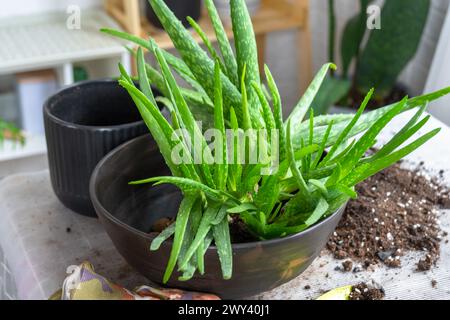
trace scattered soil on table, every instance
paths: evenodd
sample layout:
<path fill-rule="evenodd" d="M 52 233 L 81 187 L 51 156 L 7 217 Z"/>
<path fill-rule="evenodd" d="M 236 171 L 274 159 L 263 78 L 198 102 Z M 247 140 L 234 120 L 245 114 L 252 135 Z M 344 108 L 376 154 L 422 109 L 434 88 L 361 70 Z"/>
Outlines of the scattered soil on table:
<path fill-rule="evenodd" d="M 408 251 L 421 251 L 426 255 L 417 262 L 417 271 L 428 271 L 436 262 L 439 257 L 440 243 L 442 236 L 447 236 L 440 231 L 437 215 L 439 208 L 450 208 L 449 189 L 439 184 L 436 179 L 432 179 L 422 172 L 422 163 L 417 169 L 412 171 L 401 168 L 399 164 L 393 166 L 379 173 L 357 186 L 358 199 L 350 201 L 339 225 L 326 246 L 337 259 L 347 259 L 360 262 L 364 268 L 381 262 L 390 267 L 401 267 L 400 257 Z M 350 271 L 349 264 L 344 261 L 344 270 Z"/>
<path fill-rule="evenodd" d="M 384 290 L 381 288 L 376 288 L 365 283 L 360 283 L 360 284 L 353 286 L 353 290 L 350 294 L 349 300 L 381 300 L 384 298 L 385 294 Z"/>
<path fill-rule="evenodd" d="M 342 263 L 342 264 L 344 271 L 348 272 L 352 271 L 353 267 L 353 262 L 349 260 L 346 261 Z"/>
<path fill-rule="evenodd" d="M 433 279 L 431 282 L 432 287 L 435 288 L 437 287 L 437 281 Z"/>

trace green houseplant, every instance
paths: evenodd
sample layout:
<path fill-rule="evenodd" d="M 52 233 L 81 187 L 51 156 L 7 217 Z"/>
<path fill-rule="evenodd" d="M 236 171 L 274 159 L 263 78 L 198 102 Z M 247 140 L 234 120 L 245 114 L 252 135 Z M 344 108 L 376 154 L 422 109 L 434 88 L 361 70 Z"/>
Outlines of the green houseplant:
<path fill-rule="evenodd" d="M 181 59 L 157 47 L 156 42 L 105 28 L 106 33 L 131 41 L 139 45 L 136 57 L 138 69 L 139 90 L 121 66 L 120 84 L 128 91 L 148 126 L 173 176 L 158 177 L 132 182 L 133 185 L 150 183 L 175 185 L 181 189 L 184 197 L 175 222 L 153 239 L 151 250 L 157 250 L 165 240 L 173 237 L 172 248 L 163 281 L 167 283 L 176 267 L 181 272 L 183 281 L 191 279 L 197 271 L 202 274 L 205 270 L 203 257 L 206 249 L 214 242 L 220 259 L 223 277 L 230 280 L 233 270 L 233 256 L 229 228 L 230 216 L 238 215 L 254 236 L 260 240 L 277 239 L 304 231 L 344 206 L 349 199 L 357 196 L 354 186 L 366 178 L 391 165 L 422 145 L 438 133 L 438 128 L 405 145 L 403 144 L 426 123 L 429 117 L 422 117 L 427 103 L 449 93 L 450 87 L 431 94 L 402 101 L 368 113 L 363 113 L 374 92 L 370 90 L 356 115 L 315 116 L 311 107 L 329 70 L 336 67 L 331 63 L 324 65 L 285 123 L 282 118 L 282 103 L 275 81 L 266 65 L 267 90 L 262 83 L 258 66 L 256 42 L 249 14 L 244 0 L 230 0 L 236 55 L 228 41 L 212 0 L 205 1 L 219 43 L 219 53 L 215 50 L 198 25 L 191 19 L 191 24 L 204 40 L 208 52 L 202 49 L 161 0 L 150 0 L 151 5 L 177 48 Z M 418 107 L 417 112 L 405 126 L 374 155 L 365 156 L 367 150 L 375 144 L 377 135 L 398 113 Z M 154 54 L 159 66 L 159 71 L 144 62 L 144 48 Z M 171 111 L 171 122 L 167 121 L 157 108 L 156 101 L 164 102 Z M 190 83 L 190 88 L 182 88 L 176 82 L 172 70 Z M 154 97 L 149 84 L 155 85 L 165 97 Z M 205 129 L 214 128 L 215 140 L 207 138 Z M 253 153 L 262 154 L 264 160 L 249 161 Z M 173 150 L 182 155 L 183 161 L 174 160 Z M 256 136 L 238 134 L 256 130 Z M 252 150 L 250 141 L 257 141 L 257 147 Z M 209 125 L 201 125 L 196 121 L 201 118 Z M 227 132 L 233 132 L 232 138 L 228 139 Z M 358 133 L 363 133 L 362 138 L 354 138 Z"/>
<path fill-rule="evenodd" d="M 340 43 L 340 54 L 343 66 L 341 73 L 333 73 L 327 77 L 322 86 L 321 92 L 314 106 L 316 113 L 325 114 L 333 104 L 356 107 L 369 89 L 373 87 L 377 89 L 370 107 L 381 106 L 385 101 L 392 100 L 392 96 L 398 95 L 399 88 L 397 82 L 399 75 L 416 53 L 426 24 L 430 5 L 430 0 L 421 0 L 415 1 L 413 6 L 409 0 L 386 1 L 381 9 L 380 18 L 380 29 L 375 28 L 370 30 L 367 25 L 368 18 L 366 11 L 372 0 L 359 0 L 359 12 L 346 23 Z M 328 0 L 329 14 L 329 30 L 328 34 L 329 40 L 329 61 L 335 61 L 336 24 L 335 11 L 335 0 Z M 354 62 L 355 68 L 353 75 L 350 74 L 350 67 Z"/>
<path fill-rule="evenodd" d="M 14 124 L 7 122 L 0 118 L 0 146 L 2 145 L 3 141 L 7 139 L 18 142 L 23 145 L 25 142 L 25 138 L 19 128 L 17 128 Z"/>

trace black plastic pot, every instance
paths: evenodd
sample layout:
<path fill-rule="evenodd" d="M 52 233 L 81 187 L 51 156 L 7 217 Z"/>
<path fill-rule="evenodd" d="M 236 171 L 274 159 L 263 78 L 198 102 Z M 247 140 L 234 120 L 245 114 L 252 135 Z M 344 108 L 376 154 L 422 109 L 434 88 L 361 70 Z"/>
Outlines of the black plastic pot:
<path fill-rule="evenodd" d="M 201 15 L 201 0 L 163 0 L 166 4 L 172 11 L 178 19 L 182 22 L 185 27 L 191 27 L 186 18 L 189 16 L 197 21 Z M 146 2 L 146 15 L 148 20 L 155 26 L 162 29 L 163 27 L 148 1 L 144 1 Z"/>
<path fill-rule="evenodd" d="M 166 241 L 158 251 L 150 251 L 149 247 L 156 234 L 150 232 L 152 224 L 161 217 L 175 217 L 182 196 L 175 187 L 168 185 L 153 187 L 149 185 L 137 186 L 128 185 L 129 181 L 170 174 L 160 154 L 156 152 L 157 147 L 147 135 L 126 143 L 114 150 L 99 163 L 91 178 L 90 191 L 92 200 L 101 222 L 120 253 L 132 267 L 155 283 L 161 283 L 171 250 L 171 241 Z M 234 299 L 252 296 L 275 288 L 300 275 L 320 253 L 341 218 L 344 208 L 342 208 L 331 216 L 305 231 L 288 237 L 274 240 L 233 245 L 233 277 L 229 280 L 223 280 L 216 248 L 210 246 L 205 256 L 205 276 L 196 275 L 191 281 L 181 282 L 177 280 L 179 275 L 175 272 L 167 286 L 189 290 L 214 293 L 226 299 Z"/>
<path fill-rule="evenodd" d="M 116 80 L 100 80 L 83 82 L 63 90 L 48 99 L 44 106 L 44 117 L 50 174 L 53 188 L 56 195 L 63 204 L 77 213 L 88 216 L 97 217 L 89 196 L 89 182 L 91 174 L 98 162 L 109 152 L 121 144 L 142 135 L 148 131 L 135 106 L 125 89 L 119 86 Z"/>

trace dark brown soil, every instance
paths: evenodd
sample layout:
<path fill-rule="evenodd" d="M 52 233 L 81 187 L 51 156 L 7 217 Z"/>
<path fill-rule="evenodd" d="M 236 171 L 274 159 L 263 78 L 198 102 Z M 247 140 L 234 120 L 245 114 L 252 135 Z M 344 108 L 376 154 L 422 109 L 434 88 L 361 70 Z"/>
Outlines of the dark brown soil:
<path fill-rule="evenodd" d="M 158 220 L 152 225 L 152 232 L 156 232 L 160 233 L 161 232 L 171 225 L 174 221 L 174 219 L 170 218 L 162 218 Z"/>
<path fill-rule="evenodd" d="M 384 298 L 385 294 L 383 289 L 381 288 L 376 288 L 372 286 L 370 286 L 364 283 L 361 283 L 353 287 L 353 289 L 350 295 L 350 300 L 381 300 Z"/>
<path fill-rule="evenodd" d="M 248 243 L 258 241 L 258 239 L 253 236 L 248 229 L 248 228 L 239 216 L 236 216 L 238 215 L 232 217 L 232 221 L 230 223 L 230 235 L 232 244 L 237 243 Z"/>
<path fill-rule="evenodd" d="M 353 262 L 349 260 L 346 261 L 342 263 L 343 269 L 344 271 L 348 272 L 352 271 L 353 267 Z"/>
<path fill-rule="evenodd" d="M 365 268 L 381 262 L 390 267 L 401 267 L 400 257 L 408 251 L 419 251 L 424 252 L 424 256 L 417 264 L 417 270 L 422 271 L 429 270 L 436 262 L 439 256 L 440 241 L 443 234 L 438 226 L 437 209 L 450 207 L 449 190 L 433 179 L 428 180 L 425 174 L 421 174 L 420 167 L 413 171 L 403 169 L 397 164 L 370 178 L 356 187 L 359 195 L 358 200 L 350 201 L 339 225 L 326 246 L 337 259 L 349 259 L 362 263 Z M 344 270 L 349 270 L 344 265 Z"/>

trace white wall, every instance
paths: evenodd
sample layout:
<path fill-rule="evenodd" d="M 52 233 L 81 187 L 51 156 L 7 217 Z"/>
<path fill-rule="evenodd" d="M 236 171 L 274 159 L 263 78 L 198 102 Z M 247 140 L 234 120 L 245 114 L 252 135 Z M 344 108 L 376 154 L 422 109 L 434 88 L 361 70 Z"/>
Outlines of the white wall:
<path fill-rule="evenodd" d="M 449 5 L 450 0 L 432 0 L 432 3 L 427 23 L 417 54 L 401 75 L 400 82 L 406 84 L 410 89 L 412 94 L 417 95 L 422 93 L 425 85 L 441 30 L 445 17 L 446 10 Z M 323 63 L 328 62 L 328 0 L 311 0 L 311 23 L 313 43 L 314 69 L 317 70 Z M 340 65 L 339 45 L 342 31 L 348 18 L 354 16 L 358 11 L 358 0 L 335 0 L 336 4 L 337 28 L 336 57 L 339 58 L 336 62 Z"/>
<path fill-rule="evenodd" d="M 78 5 L 82 8 L 94 7 L 102 5 L 102 0 L 0 0 L 0 18 L 2 18 L 19 15 L 26 15 L 51 11 L 65 11 L 68 6 L 74 4 Z"/>

